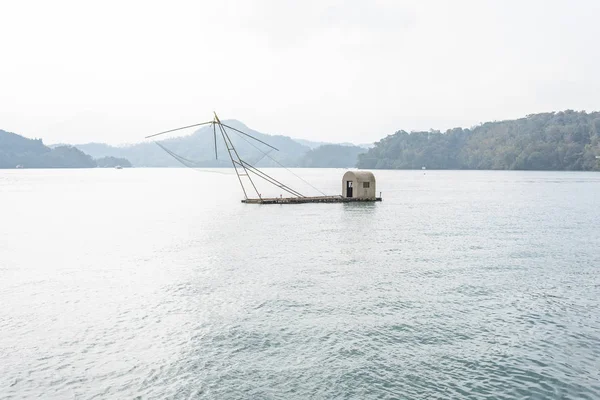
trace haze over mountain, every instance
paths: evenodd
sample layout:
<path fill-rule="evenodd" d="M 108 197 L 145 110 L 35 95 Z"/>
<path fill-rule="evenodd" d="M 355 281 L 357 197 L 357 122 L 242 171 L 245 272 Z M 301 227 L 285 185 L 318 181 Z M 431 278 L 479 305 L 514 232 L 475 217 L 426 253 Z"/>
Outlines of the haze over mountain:
<path fill-rule="evenodd" d="M 229 129 L 227 131 L 236 149 L 244 159 L 261 167 L 277 167 L 281 165 L 288 167 L 302 166 L 309 167 L 326 167 L 332 162 L 322 157 L 314 157 L 313 153 L 307 160 L 305 156 L 313 149 L 317 149 L 326 143 L 321 143 L 294 139 L 281 135 L 268 135 L 249 128 L 241 122 L 236 120 L 227 120 L 222 123 L 247 133 L 279 150 L 276 151 L 261 143 Z M 157 142 L 177 155 L 194 162 L 189 166 L 208 167 L 227 167 L 231 165 L 221 134 L 217 131 L 217 148 L 218 160 L 215 159 L 214 138 L 212 126 L 205 126 L 198 129 L 189 135 L 181 136 L 174 135 L 161 137 L 157 137 Z M 152 141 L 148 142 L 118 147 L 100 143 L 77 144 L 76 147 L 96 158 L 109 156 L 126 158 L 136 167 L 178 167 L 183 165 Z M 356 163 L 356 155 L 367 150 L 360 147 L 349 144 L 336 145 L 327 143 L 328 149 L 333 150 L 337 145 L 345 149 L 336 155 L 336 165 L 342 167 L 353 167 Z"/>
<path fill-rule="evenodd" d="M 103 158 L 95 161 L 91 156 L 72 146 L 66 145 L 56 146 L 52 148 L 44 145 L 42 139 L 29 139 L 17 134 L 0 130 L 0 168 L 79 168 L 112 167 L 119 165 L 123 167 L 127 167 L 131 166 L 127 160 L 112 158 Z"/>
<path fill-rule="evenodd" d="M 600 112 L 568 111 L 532 114 L 520 119 L 489 122 L 470 128 L 453 128 L 443 133 L 437 130 L 409 132 L 401 130 L 379 141 L 370 149 L 342 144 L 301 143 L 286 136 L 260 133 L 235 120 L 223 121 L 228 125 L 253 135 L 257 139 L 276 147 L 278 151 L 227 128 L 230 137 L 240 155 L 244 160 L 260 167 L 305 167 L 344 168 L 348 167 L 398 169 L 497 169 L 540 170 L 600 170 Z M 205 126 L 188 135 L 166 138 L 155 143 L 149 142 L 120 147 L 99 143 L 82 144 L 74 147 L 67 145 L 45 146 L 40 139 L 27 139 L 15 134 L 0 131 L 0 168 L 13 168 L 17 165 L 28 167 L 85 167 L 127 165 L 142 167 L 230 167 L 231 163 L 220 133 L 216 134 L 218 159 L 215 159 L 214 134 L 211 126 Z"/>

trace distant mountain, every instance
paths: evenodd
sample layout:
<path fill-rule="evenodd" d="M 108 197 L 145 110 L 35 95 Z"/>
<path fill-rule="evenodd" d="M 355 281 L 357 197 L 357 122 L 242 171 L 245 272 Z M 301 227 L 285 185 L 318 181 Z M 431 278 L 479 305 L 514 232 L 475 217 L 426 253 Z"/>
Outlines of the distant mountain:
<path fill-rule="evenodd" d="M 117 167 L 128 168 L 132 167 L 131 163 L 127 159 L 123 158 L 118 158 L 109 156 L 107 157 L 102 157 L 95 160 L 98 168 L 113 168 Z"/>
<path fill-rule="evenodd" d="M 310 149 L 314 149 L 318 147 L 326 144 L 330 144 L 331 143 L 323 142 L 319 142 L 302 139 L 293 138 L 293 140 L 304 146 L 308 147 Z"/>
<path fill-rule="evenodd" d="M 414 132 L 399 131 L 377 142 L 373 148 L 359 156 L 358 168 L 417 169 L 424 167 L 431 169 L 481 169 L 506 170 L 600 170 L 600 112 L 585 113 L 569 110 L 562 112 L 534 114 L 519 119 L 485 123 L 470 129 L 455 128 L 442 133 L 438 131 Z"/>
<path fill-rule="evenodd" d="M 364 148 L 365 149 L 369 149 L 375 147 L 375 143 L 362 143 L 364 144 L 359 144 L 356 146 Z"/>
<path fill-rule="evenodd" d="M 228 134 L 241 157 L 251 163 L 264 167 L 273 167 L 278 166 L 277 162 L 288 167 L 297 166 L 304 155 L 310 148 L 297 142 L 289 137 L 280 135 L 267 135 L 251 129 L 240 122 L 235 120 L 227 120 L 222 123 L 247 133 L 279 150 L 274 150 L 263 144 L 230 129 L 226 129 Z M 215 160 L 214 134 L 212 126 L 204 126 L 190 135 L 157 140 L 158 143 L 177 155 L 191 161 L 193 166 L 206 167 L 213 167 L 230 166 L 229 156 L 225 147 L 221 134 L 217 129 L 217 152 L 219 160 Z M 114 157 L 126 158 L 136 167 L 178 167 L 183 165 L 153 142 L 142 143 L 118 147 L 100 143 L 93 143 L 74 145 L 78 148 L 96 158 L 109 156 Z"/>
<path fill-rule="evenodd" d="M 249 163 L 262 167 L 347 167 L 401 169 L 508 169 L 531 170 L 600 170 L 600 112 L 587 113 L 568 111 L 534 114 L 515 120 L 488 122 L 469 129 L 457 128 L 446 131 L 408 132 L 401 130 L 371 145 L 334 144 L 297 140 L 281 135 L 267 135 L 248 128 L 241 122 L 234 120 L 223 121 L 225 124 L 254 136 L 258 141 L 230 129 L 226 130 L 240 156 Z M 118 147 L 100 143 L 91 143 L 72 146 L 67 145 L 45 146 L 41 139 L 28 139 L 16 134 L 0 130 L 0 168 L 71 168 L 103 166 L 130 165 L 145 167 L 166 167 L 186 165 L 197 167 L 231 167 L 231 162 L 221 134 L 217 131 L 217 160 L 215 156 L 214 132 L 211 126 L 205 126 L 190 135 L 164 139 L 154 143 L 150 142 Z M 280 151 L 275 151 L 261 141 L 276 147 Z M 179 161 L 168 153 L 175 154 Z"/>
<path fill-rule="evenodd" d="M 366 149 L 374 147 L 374 143 L 362 144 L 355 145 L 355 144 L 349 142 L 337 143 L 323 142 L 319 142 L 302 139 L 300 139 L 294 138 L 293 140 L 311 149 L 315 149 L 321 146 L 326 145 L 330 145 L 335 144 L 333 145 L 350 146 L 354 146 L 361 147 Z"/>
<path fill-rule="evenodd" d="M 61 144 L 62 145 L 45 146 L 41 139 L 29 139 L 17 134 L 0 130 L 0 168 L 83 168 L 106 167 L 114 167 L 118 165 L 124 167 L 132 167 L 127 159 L 108 157 L 102 158 L 95 160 L 89 155 L 73 146 Z"/>
<path fill-rule="evenodd" d="M 54 148 L 50 148 L 44 145 L 41 139 L 29 139 L 11 132 L 0 130 L 0 168 L 90 168 L 96 166 L 96 162 L 88 155 L 76 148 L 71 146 L 58 146 Z"/>
<path fill-rule="evenodd" d="M 133 166 L 140 167 L 148 166 L 155 167 L 163 167 L 182 166 L 179 163 L 154 143 L 149 142 L 126 146 L 113 146 L 102 143 L 97 143 L 79 144 L 74 146 L 95 158 L 113 157 L 118 158 L 124 158 L 130 161 Z"/>
<path fill-rule="evenodd" d="M 355 167 L 357 163 L 359 155 L 367 151 L 366 149 L 357 146 L 339 145 L 330 144 L 320 146 L 307 152 L 300 162 L 300 166 L 305 167 L 328 168 L 346 168 Z"/>
<path fill-rule="evenodd" d="M 226 120 L 224 124 L 247 133 L 279 150 L 274 150 L 261 143 L 230 129 L 226 130 L 240 156 L 245 160 L 260 167 L 276 167 L 281 164 L 287 167 L 325 167 L 329 166 L 342 167 L 355 167 L 357 160 L 357 155 L 365 151 L 365 147 L 349 143 L 335 144 L 298 139 L 280 135 L 268 135 L 249 128 L 238 120 Z M 217 148 L 218 160 L 215 159 L 214 134 L 212 126 L 204 126 L 189 135 L 156 140 L 160 147 L 151 142 L 122 146 L 112 146 L 101 143 L 93 143 L 74 145 L 79 149 L 96 158 L 103 157 L 116 157 L 127 158 L 136 167 L 179 167 L 183 165 L 198 167 L 227 167 L 231 166 L 221 133 L 217 129 Z M 181 162 L 172 156 L 160 146 L 180 157 Z"/>

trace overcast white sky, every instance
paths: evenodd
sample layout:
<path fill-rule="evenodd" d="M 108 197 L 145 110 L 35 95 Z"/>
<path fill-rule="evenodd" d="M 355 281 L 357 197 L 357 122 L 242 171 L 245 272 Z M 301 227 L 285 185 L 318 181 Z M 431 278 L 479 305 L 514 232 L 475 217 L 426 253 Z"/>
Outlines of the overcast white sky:
<path fill-rule="evenodd" d="M 315 140 L 363 143 L 377 140 L 400 129 L 443 129 L 517 117 L 537 112 L 567 109 L 600 110 L 600 0 L 412 1 L 335 0 L 185 1 L 0 1 L 0 128 L 31 137 L 42 137 L 46 143 L 100 141 L 114 144 L 141 141 L 144 135 L 209 119 L 215 109 L 222 119 L 234 118 L 261 132 Z"/>

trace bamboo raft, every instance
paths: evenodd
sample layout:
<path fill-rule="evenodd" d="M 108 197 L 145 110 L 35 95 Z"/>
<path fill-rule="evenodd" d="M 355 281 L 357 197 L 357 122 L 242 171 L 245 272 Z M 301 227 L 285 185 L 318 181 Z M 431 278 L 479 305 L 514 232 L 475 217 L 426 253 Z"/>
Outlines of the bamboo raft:
<path fill-rule="evenodd" d="M 339 203 L 362 202 L 382 201 L 381 196 L 374 199 L 352 198 L 343 197 L 338 195 L 339 196 L 327 196 L 305 197 L 296 197 L 262 198 L 250 198 L 241 200 L 242 203 L 251 204 L 291 204 L 314 203 Z"/>

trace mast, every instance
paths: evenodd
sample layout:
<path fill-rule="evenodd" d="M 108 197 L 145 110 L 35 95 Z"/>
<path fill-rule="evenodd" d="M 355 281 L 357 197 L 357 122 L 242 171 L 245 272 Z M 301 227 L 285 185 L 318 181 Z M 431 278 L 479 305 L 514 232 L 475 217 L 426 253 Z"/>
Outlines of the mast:
<path fill-rule="evenodd" d="M 273 150 L 278 150 L 277 148 L 247 133 L 228 125 L 222 123 L 216 113 L 217 112 L 213 112 L 214 116 L 212 121 L 210 121 L 169 130 L 146 136 L 146 138 L 152 138 L 163 134 L 177 131 L 193 127 L 211 124 L 213 128 L 213 135 L 215 154 L 215 159 L 218 160 L 217 143 L 217 125 L 226 148 L 244 195 L 245 200 L 249 200 L 247 187 L 242 178 L 247 178 L 251 187 L 261 201 L 262 197 L 255 184 L 250 174 L 252 174 L 283 190 L 288 193 L 297 198 L 305 198 L 306 196 L 284 184 L 269 175 L 248 162 L 242 159 L 236 149 L 227 130 L 229 129 L 238 135 L 242 139 L 262 153 L 263 157 L 267 157 L 305 182 L 306 182 L 261 149 L 244 137 L 247 137 L 264 145 L 269 147 Z M 191 161 L 173 153 L 156 141 L 157 145 L 179 161 Z"/>
<path fill-rule="evenodd" d="M 243 192 L 246 200 L 248 199 L 247 193 L 241 178 L 243 176 L 247 177 L 251 184 L 258 197 L 261 198 L 261 195 L 258 191 L 243 162 L 233 144 L 229 136 L 225 130 L 215 111 L 214 113 L 213 111 L 216 124 L 218 124 L 229 155 Z M 239 173 L 238 166 L 242 168 L 243 173 Z M 216 147 L 216 141 L 215 144 Z"/>

